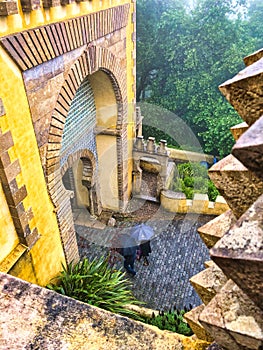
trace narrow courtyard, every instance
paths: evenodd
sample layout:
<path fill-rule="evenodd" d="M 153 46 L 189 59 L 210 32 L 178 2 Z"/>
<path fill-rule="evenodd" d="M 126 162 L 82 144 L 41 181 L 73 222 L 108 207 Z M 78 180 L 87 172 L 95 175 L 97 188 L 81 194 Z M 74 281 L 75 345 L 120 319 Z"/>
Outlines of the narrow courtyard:
<path fill-rule="evenodd" d="M 172 308 L 181 309 L 185 307 L 190 308 L 200 305 L 201 301 L 189 281 L 190 278 L 204 269 L 204 262 L 209 260 L 209 251 L 198 235 L 197 228 L 214 218 L 210 216 L 191 214 L 183 215 L 167 213 L 162 210 L 157 203 L 146 202 L 137 200 L 131 206 L 129 214 L 116 216 L 116 223 L 114 227 L 105 226 L 104 228 L 88 228 L 83 225 L 75 225 L 78 241 L 79 251 L 81 258 L 87 257 L 89 259 L 100 258 L 109 254 L 111 237 L 113 237 L 117 232 L 128 233 L 135 224 L 139 222 L 144 222 L 152 227 L 155 233 L 151 242 L 152 252 L 149 258 L 149 266 L 144 266 L 142 261 L 136 261 L 135 265 L 135 269 L 137 273 L 135 277 L 126 276 L 132 281 L 132 287 L 134 295 L 140 300 L 145 302 L 145 306 L 157 310 L 167 311 Z M 113 268 L 123 270 L 123 259 L 120 255 Z"/>

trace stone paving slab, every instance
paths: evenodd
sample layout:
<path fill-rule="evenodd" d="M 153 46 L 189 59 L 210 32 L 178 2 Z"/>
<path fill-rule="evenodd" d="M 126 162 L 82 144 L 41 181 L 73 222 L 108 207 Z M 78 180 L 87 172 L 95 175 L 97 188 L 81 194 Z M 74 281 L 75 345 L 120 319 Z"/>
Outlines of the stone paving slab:
<path fill-rule="evenodd" d="M 147 224 L 153 227 L 155 235 L 151 242 L 152 252 L 149 258 L 150 266 L 144 266 L 142 261 L 136 261 L 135 266 L 137 273 L 135 277 L 131 277 L 127 274 L 133 283 L 133 291 L 135 296 L 146 303 L 146 307 L 164 311 L 174 308 L 181 309 L 184 307 L 194 307 L 200 305 L 201 301 L 189 281 L 191 277 L 204 269 L 204 262 L 210 258 L 208 249 L 202 241 L 197 232 L 197 228 L 203 225 L 214 217 L 208 216 L 199 216 L 194 214 L 188 215 L 175 215 L 172 220 L 164 217 L 157 220 L 147 220 Z M 86 227 L 75 225 L 81 258 L 86 257 L 90 259 L 106 256 L 109 252 L 110 242 L 113 235 L 120 230 L 126 229 L 127 233 L 136 222 L 134 214 L 132 219 L 117 220 L 117 227 L 107 227 L 103 230 L 87 229 Z M 120 259 L 113 267 L 123 270 L 123 259 L 120 255 Z"/>

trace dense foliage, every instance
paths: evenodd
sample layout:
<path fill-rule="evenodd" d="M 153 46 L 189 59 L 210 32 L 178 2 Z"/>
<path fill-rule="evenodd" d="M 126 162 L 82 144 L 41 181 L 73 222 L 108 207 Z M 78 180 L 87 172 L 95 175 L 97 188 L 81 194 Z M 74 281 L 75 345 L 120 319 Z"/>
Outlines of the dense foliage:
<path fill-rule="evenodd" d="M 161 115 L 151 113 L 148 106 L 144 102 L 165 108 L 180 118 L 191 128 L 205 152 L 223 156 L 229 153 L 234 141 L 228 128 L 240 122 L 240 118 L 231 106 L 220 93 L 218 86 L 232 77 L 245 67 L 243 63 L 243 57 L 263 47 L 263 9 L 262 0 L 196 0 L 191 7 L 187 0 L 137 0 L 137 100 L 141 105 L 145 126 L 143 131 L 145 137 L 154 136 L 158 139 L 165 138 L 170 143 L 182 145 L 173 132 L 177 127 L 177 121 L 173 124 L 173 116 L 166 122 Z M 186 139 L 183 144 L 187 144 L 191 143 L 191 139 Z M 159 133 L 153 133 L 160 128 Z"/>
<path fill-rule="evenodd" d="M 178 192 L 179 191 L 185 193 L 187 199 L 193 199 L 194 194 L 197 193 L 207 194 L 210 201 L 215 201 L 219 193 L 212 181 L 208 177 L 207 168 L 199 163 L 184 163 L 182 164 L 178 164 L 177 167 L 178 172 L 176 175 L 175 180 L 173 186 L 173 190 Z"/>
<path fill-rule="evenodd" d="M 193 333 L 191 329 L 187 323 L 185 322 L 183 317 L 184 315 L 188 310 L 176 310 L 174 311 L 170 310 L 167 312 L 161 312 L 156 317 L 153 313 L 152 318 L 148 318 L 144 320 L 144 322 L 158 327 L 159 329 L 163 330 L 167 330 L 188 336 L 191 336 Z"/>
<path fill-rule="evenodd" d="M 65 265 L 59 276 L 55 279 L 54 283 L 51 283 L 46 287 L 59 293 L 112 312 L 121 314 L 136 319 L 142 320 L 140 316 L 134 311 L 127 309 L 125 305 L 132 304 L 143 304 L 135 299 L 130 289 L 130 281 L 125 277 L 125 273 L 118 270 L 113 270 L 109 267 L 107 259 L 102 258 L 90 261 L 85 259 L 75 264 L 70 263 L 66 269 Z"/>

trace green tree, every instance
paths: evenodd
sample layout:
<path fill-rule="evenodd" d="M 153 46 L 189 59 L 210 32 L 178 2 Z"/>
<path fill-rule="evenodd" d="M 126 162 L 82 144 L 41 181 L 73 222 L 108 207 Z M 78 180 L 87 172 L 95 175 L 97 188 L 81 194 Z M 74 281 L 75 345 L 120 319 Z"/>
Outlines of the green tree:
<path fill-rule="evenodd" d="M 190 10 L 181 2 L 175 7 L 173 0 L 163 4 L 156 0 L 147 1 L 148 7 L 145 0 L 138 0 L 137 34 L 139 39 L 137 50 L 138 98 L 152 104 L 164 107 L 181 118 L 189 125 L 201 144 L 205 152 L 223 156 L 229 153 L 234 141 L 228 128 L 240 122 L 240 118 L 219 91 L 218 86 L 244 68 L 243 57 L 258 49 L 257 45 L 262 41 L 262 6 L 260 0 L 253 0 L 249 8 L 246 1 L 218 0 L 197 0 L 195 7 Z M 158 128 L 158 119 L 162 129 L 164 124 L 161 117 L 144 114 L 148 124 Z M 169 119 L 166 129 L 172 130 L 178 126 Z M 166 133 L 159 132 L 159 138 L 167 138 Z M 149 27 L 141 29 L 149 19 Z M 140 14 L 141 6 L 145 6 L 142 17 Z M 149 127 L 143 129 L 148 132 Z"/>

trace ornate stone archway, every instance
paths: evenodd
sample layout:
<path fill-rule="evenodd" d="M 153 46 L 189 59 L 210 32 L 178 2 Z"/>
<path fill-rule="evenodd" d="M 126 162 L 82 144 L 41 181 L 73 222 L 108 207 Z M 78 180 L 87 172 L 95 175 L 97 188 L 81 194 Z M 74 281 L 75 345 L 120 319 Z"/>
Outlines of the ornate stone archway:
<path fill-rule="evenodd" d="M 97 180 L 96 167 L 96 160 L 94 154 L 90 150 L 86 149 L 80 149 L 69 156 L 61 169 L 61 178 L 71 169 L 76 162 L 81 161 L 82 165 L 82 169 L 81 174 L 79 179 L 81 183 L 88 191 L 88 197 L 89 207 L 86 207 L 90 212 L 91 215 L 99 215 L 101 212 L 101 207 L 98 184 Z M 71 190 L 75 191 L 75 185 L 73 184 L 70 189 Z M 75 206 L 77 207 L 78 205 L 76 202 Z"/>
<path fill-rule="evenodd" d="M 52 201 L 55 207 L 58 223 L 60 228 L 62 241 L 67 261 L 69 262 L 78 258 L 78 250 L 75 233 L 70 201 L 70 193 L 65 188 L 62 182 L 62 174 L 69 163 L 61 169 L 60 154 L 63 132 L 67 116 L 70 108 L 71 102 L 83 80 L 88 76 L 100 70 L 107 74 L 111 82 L 115 95 L 117 106 L 117 117 L 116 128 L 114 132 L 116 137 L 118 162 L 117 166 L 118 178 L 118 197 L 120 203 L 124 203 L 127 199 L 127 174 L 128 170 L 127 157 L 127 99 L 125 71 L 121 68 L 117 59 L 110 51 L 104 48 L 93 46 L 89 46 L 73 65 L 70 70 L 65 80 L 58 97 L 56 105 L 52 115 L 49 132 L 45 168 L 46 177 L 48 190 Z M 78 154 L 73 157 L 84 157 Z"/>

